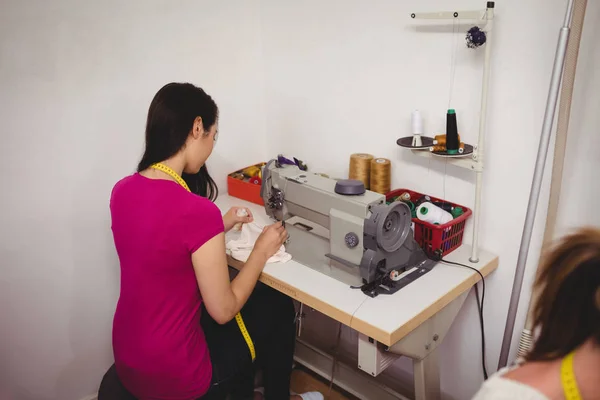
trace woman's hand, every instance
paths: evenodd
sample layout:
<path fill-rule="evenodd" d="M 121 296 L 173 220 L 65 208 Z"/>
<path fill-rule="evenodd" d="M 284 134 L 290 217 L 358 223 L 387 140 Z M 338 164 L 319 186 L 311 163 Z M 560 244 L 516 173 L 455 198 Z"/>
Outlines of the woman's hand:
<path fill-rule="evenodd" d="M 226 232 L 230 231 L 236 224 L 241 223 L 249 223 L 253 221 L 253 216 L 251 212 L 248 208 L 242 207 L 232 207 L 223 217 L 224 227 Z"/>
<path fill-rule="evenodd" d="M 280 221 L 264 228 L 263 231 L 257 239 L 253 251 L 259 253 L 265 260 L 265 262 L 274 255 L 276 254 L 288 237 L 288 233 Z"/>

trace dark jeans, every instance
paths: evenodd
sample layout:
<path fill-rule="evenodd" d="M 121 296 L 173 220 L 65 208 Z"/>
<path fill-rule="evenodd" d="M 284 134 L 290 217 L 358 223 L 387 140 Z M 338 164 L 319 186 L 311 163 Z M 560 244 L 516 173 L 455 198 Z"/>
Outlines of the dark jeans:
<path fill-rule="evenodd" d="M 252 363 L 249 350 L 235 319 L 223 325 L 216 323 L 204 308 L 201 321 L 209 348 L 213 369 L 213 385 L 207 396 L 213 396 L 214 391 L 228 392 L 233 400 L 253 399 L 254 373 L 256 369 L 262 369 L 264 378 L 265 400 L 288 400 L 295 342 L 295 312 L 293 301 L 288 297 L 265 285 L 258 283 L 250 298 L 241 311 L 243 319 L 255 346 L 256 360 Z"/>
<path fill-rule="evenodd" d="M 201 324 L 205 333 L 212 363 L 213 373 L 212 385 L 208 393 L 198 400 L 222 400 L 228 396 L 232 400 L 244 400 L 253 398 L 254 375 L 255 369 L 262 369 L 264 378 L 265 400 L 288 400 L 295 342 L 295 312 L 293 301 L 288 297 L 262 284 L 258 283 L 241 313 L 254 344 L 257 358 L 253 364 L 247 345 L 240 332 L 235 319 L 224 325 L 217 324 L 203 307 Z M 98 400 L 137 400 L 122 386 L 113 364 L 104 376 L 99 391 Z"/>

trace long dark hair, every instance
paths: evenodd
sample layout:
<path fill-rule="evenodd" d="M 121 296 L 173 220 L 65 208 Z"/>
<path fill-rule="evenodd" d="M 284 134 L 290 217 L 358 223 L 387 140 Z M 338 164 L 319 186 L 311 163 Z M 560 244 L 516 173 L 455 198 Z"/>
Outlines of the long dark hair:
<path fill-rule="evenodd" d="M 541 266 L 533 290 L 538 293 L 533 312 L 534 330 L 539 330 L 539 335 L 526 359 L 532 361 L 554 360 L 565 356 L 585 342 L 588 338 L 593 338 L 600 345 L 600 230 L 595 228 L 585 228 L 565 237 L 549 252 Z"/>
<path fill-rule="evenodd" d="M 215 102 L 204 90 L 189 83 L 169 83 L 161 88 L 154 97 L 149 108 L 147 119 L 145 135 L 145 151 L 137 168 L 138 172 L 145 170 L 155 163 L 161 162 L 175 155 L 184 145 L 193 127 L 194 122 L 197 117 L 201 117 L 204 129 L 208 131 L 216 123 L 218 116 L 218 108 Z M 183 174 L 182 177 L 194 193 L 214 201 L 218 195 L 218 189 L 207 168 L 204 164 L 197 174 Z"/>

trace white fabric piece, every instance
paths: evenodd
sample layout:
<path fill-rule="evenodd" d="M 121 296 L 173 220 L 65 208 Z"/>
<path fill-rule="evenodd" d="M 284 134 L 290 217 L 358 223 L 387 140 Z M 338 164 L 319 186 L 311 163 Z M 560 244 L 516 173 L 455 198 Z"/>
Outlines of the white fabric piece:
<path fill-rule="evenodd" d="M 302 399 L 305 400 L 324 400 L 324 396 L 319 392 L 306 392 L 308 393 L 299 394 Z"/>
<path fill-rule="evenodd" d="M 244 208 L 239 208 L 236 213 L 236 216 L 241 217 L 247 217 L 248 215 L 248 213 L 246 209 Z M 234 226 L 233 230 L 236 231 L 240 231 L 242 227 L 243 224 L 242 223 L 238 223 Z"/>
<path fill-rule="evenodd" d="M 262 232 L 263 227 L 255 223 L 247 223 L 242 226 L 240 238 L 238 239 L 229 241 L 226 245 L 227 252 L 235 259 L 242 262 L 246 262 L 250 255 L 258 238 Z M 273 263 L 277 262 L 284 263 L 291 260 L 292 256 L 285 252 L 285 247 L 282 245 L 276 254 L 269 259 L 266 263 Z"/>

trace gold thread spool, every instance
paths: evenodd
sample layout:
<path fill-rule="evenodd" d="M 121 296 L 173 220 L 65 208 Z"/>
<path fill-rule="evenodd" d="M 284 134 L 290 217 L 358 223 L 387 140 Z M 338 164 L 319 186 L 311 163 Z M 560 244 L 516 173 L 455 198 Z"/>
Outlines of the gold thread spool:
<path fill-rule="evenodd" d="M 431 146 L 430 149 L 431 152 L 444 152 L 446 151 L 446 147 L 442 145 L 433 145 L 435 146 Z"/>
<path fill-rule="evenodd" d="M 370 189 L 370 182 L 371 162 L 374 158 L 374 156 L 369 154 L 361 153 L 357 153 L 350 156 L 349 173 L 349 179 L 353 179 L 362 181 L 366 189 Z"/>
<path fill-rule="evenodd" d="M 435 145 L 446 146 L 446 135 L 444 134 L 442 135 L 436 135 L 434 138 L 433 144 Z M 460 135 L 458 135 L 458 139 L 460 143 Z"/>
<path fill-rule="evenodd" d="M 428 149 L 432 152 L 444 152 L 446 151 L 446 147 L 442 145 L 435 145 L 433 146 L 432 146 Z M 461 142 L 459 146 L 458 152 L 459 154 L 463 154 L 465 149 L 465 145 L 464 142 Z"/>
<path fill-rule="evenodd" d="M 391 163 L 389 159 L 381 158 L 376 158 L 371 161 L 370 188 L 370 190 L 381 194 L 387 194 L 391 189 Z"/>
<path fill-rule="evenodd" d="M 445 146 L 446 136 L 445 134 L 441 135 L 435 135 L 434 138 L 433 144 L 436 145 L 438 145 Z"/>
<path fill-rule="evenodd" d="M 244 174 L 240 172 L 237 172 L 230 174 L 230 176 L 235 179 L 242 180 L 246 179 L 245 178 Z"/>

